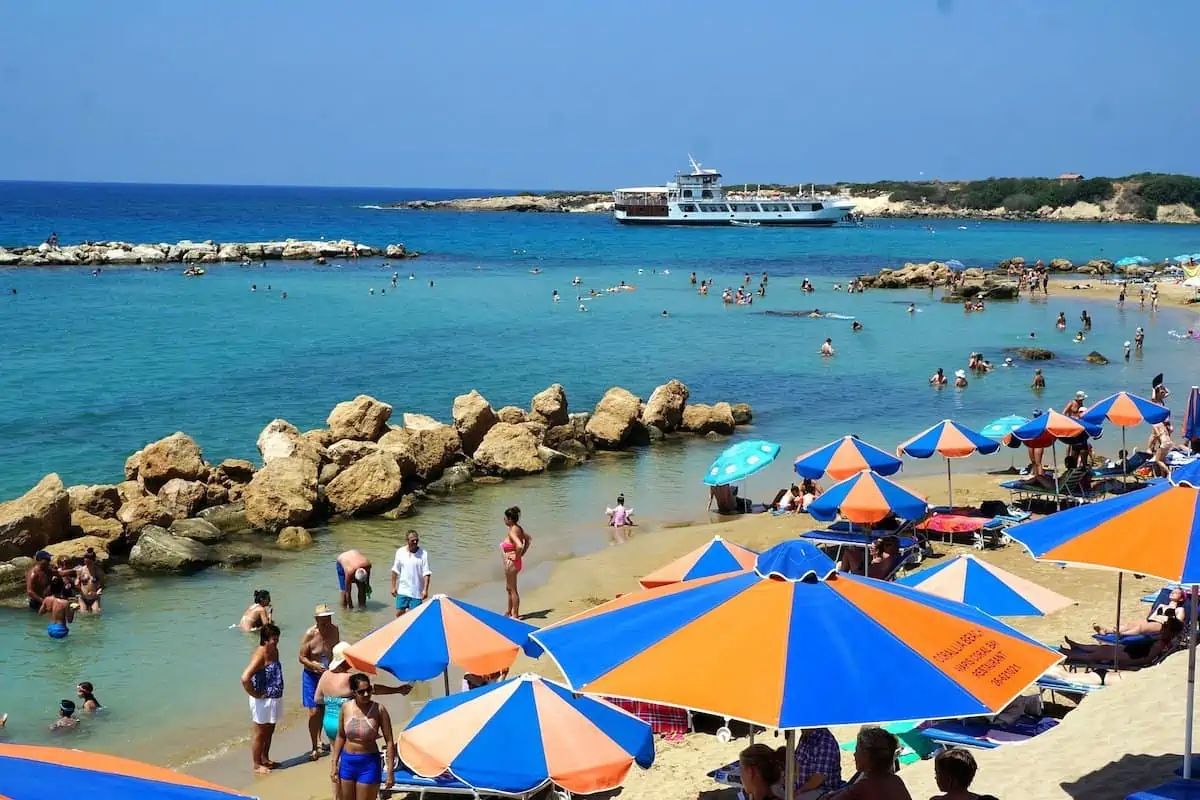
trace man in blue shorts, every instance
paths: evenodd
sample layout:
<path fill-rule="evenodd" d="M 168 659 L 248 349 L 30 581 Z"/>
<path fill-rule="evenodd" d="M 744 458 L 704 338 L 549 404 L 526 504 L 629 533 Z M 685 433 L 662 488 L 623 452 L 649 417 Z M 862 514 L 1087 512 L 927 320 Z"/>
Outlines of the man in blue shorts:
<path fill-rule="evenodd" d="M 307 712 L 311 746 L 309 758 L 314 761 L 318 759 L 322 750 L 327 750 L 329 746 L 321 744 L 320 737 L 323 724 L 324 704 L 315 702 L 316 685 L 332 660 L 332 649 L 340 640 L 340 631 L 333 621 L 333 613 L 328 604 L 318 604 L 314 612 L 314 625 L 307 629 L 302 638 L 298 659 L 303 668 L 302 677 L 302 703 Z"/>
<path fill-rule="evenodd" d="M 391 593 L 395 599 L 396 615 L 398 617 L 418 607 L 424 600 L 428 599 L 431 576 L 428 554 L 419 544 L 419 534 L 414 530 L 408 530 L 406 537 L 406 546 L 397 550 L 391 573 Z"/>
<path fill-rule="evenodd" d="M 371 563 L 359 550 L 349 550 L 339 555 L 336 561 L 336 570 L 339 591 L 341 592 L 341 607 L 348 609 L 353 609 L 354 605 L 350 590 L 356 586 L 360 608 L 365 608 L 366 600 L 370 593 L 370 575 L 372 567 Z"/>

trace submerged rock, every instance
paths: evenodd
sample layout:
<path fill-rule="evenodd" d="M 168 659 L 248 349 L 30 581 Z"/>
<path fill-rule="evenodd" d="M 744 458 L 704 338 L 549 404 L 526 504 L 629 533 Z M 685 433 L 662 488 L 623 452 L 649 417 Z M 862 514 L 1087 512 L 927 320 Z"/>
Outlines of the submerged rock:
<path fill-rule="evenodd" d="M 277 536 L 276 543 L 277 547 L 282 549 L 293 550 L 306 549 L 314 544 L 313 538 L 308 530 L 303 527 L 297 526 L 290 526 L 282 529 Z"/>
<path fill-rule="evenodd" d="M 176 536 L 158 526 L 147 526 L 129 554 L 129 563 L 139 571 L 152 572 L 191 573 L 212 565 L 219 561 L 219 556 L 212 548 L 188 538 Z"/>
<path fill-rule="evenodd" d="M 1005 348 L 1005 352 L 1012 353 L 1018 357 L 1027 360 L 1038 361 L 1050 360 L 1056 358 L 1055 353 L 1046 349 L 1038 347 L 1014 347 L 1010 348 Z"/>
<path fill-rule="evenodd" d="M 1097 351 L 1091 351 L 1085 357 L 1085 361 L 1092 364 L 1105 365 L 1110 363 L 1108 359 Z"/>

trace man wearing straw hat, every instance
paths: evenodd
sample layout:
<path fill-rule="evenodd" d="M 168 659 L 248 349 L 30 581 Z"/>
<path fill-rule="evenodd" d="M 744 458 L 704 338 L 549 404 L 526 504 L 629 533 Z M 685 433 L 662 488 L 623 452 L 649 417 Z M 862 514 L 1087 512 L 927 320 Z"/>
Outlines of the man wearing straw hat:
<path fill-rule="evenodd" d="M 306 630 L 302 638 L 298 659 L 303 668 L 302 675 L 302 703 L 308 713 L 308 726 L 311 744 L 309 759 L 316 762 L 322 750 L 328 748 L 320 743 L 320 736 L 322 727 L 323 705 L 315 701 L 316 688 L 321 676 L 328 668 L 333 658 L 333 647 L 341 640 L 339 628 L 333 623 L 333 612 L 328 604 L 318 604 L 314 611 L 315 624 Z"/>

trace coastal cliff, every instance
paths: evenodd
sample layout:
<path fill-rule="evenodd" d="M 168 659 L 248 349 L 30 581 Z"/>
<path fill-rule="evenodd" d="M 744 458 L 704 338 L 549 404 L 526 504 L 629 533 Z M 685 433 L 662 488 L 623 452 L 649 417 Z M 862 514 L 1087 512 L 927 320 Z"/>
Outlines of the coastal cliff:
<path fill-rule="evenodd" d="M 248 243 L 217 243 L 210 240 L 199 242 L 185 240 L 172 244 L 134 244 L 116 241 L 100 241 L 62 246 L 49 242 L 34 246 L 0 247 L 0 267 L 41 266 L 123 266 L 143 264 L 148 265 L 170 263 L 202 264 L 278 260 L 299 260 L 320 261 L 331 258 L 385 258 L 391 260 L 417 257 L 419 253 L 409 250 L 402 244 L 391 244 L 381 248 L 346 240 L 328 241 L 289 240 Z"/>
<path fill-rule="evenodd" d="M 712 405 L 690 402 L 690 388 L 674 379 L 656 388 L 645 400 L 619 386 L 608 390 L 591 411 L 569 412 L 566 389 L 555 383 L 531 398 L 529 410 L 510 405 L 496 410 L 477 390 L 455 397 L 448 424 L 424 415 L 406 413 L 393 425 L 393 406 L 364 394 L 334 406 L 324 427 L 303 432 L 284 419 L 272 420 L 255 441 L 263 465 L 237 458 L 209 464 L 197 442 L 181 431 L 148 444 L 125 460 L 123 483 L 66 487 L 57 474 L 50 474 L 19 498 L 0 504 L 0 597 L 21 595 L 32 555 L 42 549 L 65 564 L 76 564 L 90 548 L 102 562 L 122 558 L 140 572 L 190 573 L 215 565 L 241 568 L 261 561 L 264 553 L 300 549 L 313 544 L 307 527 L 354 516 L 407 517 L 426 497 L 460 492 L 477 483 L 488 483 L 580 465 L 600 452 L 625 450 L 684 435 L 721 440 L 753 419 L 749 405 L 719 402 Z"/>
<path fill-rule="evenodd" d="M 525 192 L 519 194 L 431 201 L 419 200 L 390 204 L 385 208 L 419 210 L 492 211 L 547 213 L 611 213 L 613 203 L 611 192 L 554 192 L 539 194 Z"/>

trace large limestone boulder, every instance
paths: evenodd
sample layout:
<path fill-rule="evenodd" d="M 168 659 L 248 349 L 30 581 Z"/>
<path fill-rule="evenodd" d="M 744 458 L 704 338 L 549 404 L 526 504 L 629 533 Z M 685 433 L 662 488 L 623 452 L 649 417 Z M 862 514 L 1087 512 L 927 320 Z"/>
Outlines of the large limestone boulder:
<path fill-rule="evenodd" d="M 362 514 L 381 509 L 401 493 L 403 476 L 395 458 L 383 451 L 365 456 L 344 470 L 325 487 L 325 495 L 335 512 L 345 514 Z"/>
<path fill-rule="evenodd" d="M 127 457 L 124 466 L 124 473 L 126 480 L 131 481 L 137 480 L 140 466 L 140 462 L 142 451 L 140 450 Z"/>
<path fill-rule="evenodd" d="M 128 480 L 117 484 L 116 487 L 121 506 L 140 498 L 150 496 L 145 487 L 135 480 Z"/>
<path fill-rule="evenodd" d="M 532 432 L 522 426 L 501 422 L 492 426 L 474 453 L 474 461 L 478 471 L 490 475 L 508 476 L 540 473 L 545 470 L 545 464 L 540 457 L 538 440 Z"/>
<path fill-rule="evenodd" d="M 323 447 L 304 437 L 295 426 L 283 419 L 275 419 L 268 424 L 258 436 L 256 444 L 265 466 L 278 459 L 294 457 L 309 461 L 318 469 L 321 463 L 329 458 L 327 452 Z"/>
<path fill-rule="evenodd" d="M 197 518 L 193 519 L 179 519 L 172 523 L 168 529 L 171 534 L 188 538 L 206 544 L 214 544 L 224 540 L 227 534 L 211 522 L 204 519 Z"/>
<path fill-rule="evenodd" d="M 568 420 L 568 404 L 567 397 L 564 387 L 560 384 L 556 383 L 539 393 L 534 395 L 531 401 L 531 409 L 530 418 L 541 422 L 549 427 L 566 424 Z"/>
<path fill-rule="evenodd" d="M 191 481 L 178 478 L 173 478 L 165 483 L 157 494 L 159 500 L 171 515 L 177 519 L 181 519 L 193 516 L 199 509 L 203 507 L 207 498 L 207 485 L 199 481 Z"/>
<path fill-rule="evenodd" d="M 377 440 L 385 431 L 392 412 L 392 406 L 381 402 L 367 395 L 358 395 L 354 400 L 338 403 L 331 412 L 327 420 L 328 428 L 337 439 Z"/>
<path fill-rule="evenodd" d="M 587 424 L 587 432 L 592 438 L 599 449 L 618 449 L 628 442 L 638 424 L 642 408 L 641 399 L 622 387 L 614 387 L 608 391 L 597 405 Z"/>
<path fill-rule="evenodd" d="M 129 563 L 139 571 L 148 572 L 186 573 L 194 572 L 216 563 L 220 560 L 215 551 L 208 546 L 185 537 L 176 536 L 161 527 L 152 525 L 145 528 L 137 543 L 133 547 L 129 555 Z"/>
<path fill-rule="evenodd" d="M 445 424 L 427 415 L 410 413 L 404 413 L 402 417 L 403 425 L 405 429 L 412 430 L 433 429 Z"/>
<path fill-rule="evenodd" d="M 245 487 L 244 499 L 246 518 L 253 527 L 263 530 L 276 531 L 286 526 L 303 524 L 313 516 L 318 496 L 317 487 L 318 472 L 315 464 L 307 459 L 295 456 L 276 459 L 265 465 Z"/>
<path fill-rule="evenodd" d="M 20 556 L 33 555 L 37 550 L 66 539 L 70 532 L 70 498 L 58 474 L 51 473 L 43 478 L 36 486 L 19 498 L 0 504 L 0 560 L 7 560 Z"/>
<path fill-rule="evenodd" d="M 642 424 L 667 432 L 676 431 L 679 427 L 690 392 L 687 386 L 680 381 L 672 379 L 668 383 L 656 387 L 643 408 L 641 418 Z"/>
<path fill-rule="evenodd" d="M 525 410 L 519 407 L 513 406 L 504 406 L 496 412 L 499 421 L 510 424 L 520 424 L 528 421 L 529 417 Z"/>
<path fill-rule="evenodd" d="M 217 465 L 216 470 L 217 474 L 228 482 L 245 483 L 252 479 L 256 469 L 253 463 L 245 459 L 225 459 Z"/>
<path fill-rule="evenodd" d="M 1047 269 L 1052 272 L 1070 272 L 1074 270 L 1074 265 L 1070 260 L 1063 258 L 1054 258 L 1047 265 Z"/>
<path fill-rule="evenodd" d="M 197 480 L 204 481 L 208 476 L 208 467 L 204 462 L 201 450 L 194 440 L 184 432 L 178 432 L 148 445 L 142 450 L 138 471 L 139 480 L 153 493 L 169 480 L 176 478 L 190 481 Z"/>
<path fill-rule="evenodd" d="M 110 555 L 109 550 L 112 540 L 94 536 L 86 536 L 47 546 L 45 550 L 54 558 L 56 563 L 59 557 L 64 557 L 73 565 L 82 563 L 86 552 L 90 549 L 94 551 L 97 559 L 100 563 L 106 562 Z"/>
<path fill-rule="evenodd" d="M 100 517 L 83 510 L 78 510 L 71 513 L 70 522 L 70 533 L 73 538 L 82 537 L 98 537 L 110 542 L 121 539 L 124 534 L 123 524 L 116 518 Z"/>
<path fill-rule="evenodd" d="M 415 474 L 427 481 L 435 479 L 448 467 L 461 459 L 462 441 L 457 430 L 452 425 L 438 423 L 433 426 L 415 428 L 392 428 L 379 441 L 380 447 L 395 456 L 405 477 Z"/>
<path fill-rule="evenodd" d="M 712 433 L 720 435 L 728 435 L 733 433 L 735 425 L 731 406 L 723 401 L 711 406 L 704 404 L 689 404 L 684 411 L 681 429 L 701 435 Z"/>
<path fill-rule="evenodd" d="M 350 439 L 344 439 L 336 442 L 328 447 L 328 452 L 331 462 L 343 468 L 349 466 L 363 457 L 380 450 L 380 445 L 373 441 L 366 441 Z"/>
<path fill-rule="evenodd" d="M 308 530 L 299 526 L 289 526 L 281 530 L 276 539 L 276 544 L 280 549 L 291 550 L 296 550 L 305 549 L 312 546 L 314 542 L 313 538 Z"/>
<path fill-rule="evenodd" d="M 110 518 L 114 517 L 121 503 L 121 499 L 115 485 L 80 485 L 67 488 L 71 512 L 84 511 L 99 517 Z"/>
<path fill-rule="evenodd" d="M 486 434 L 499 420 L 488 401 L 476 390 L 472 390 L 468 394 L 457 396 L 454 401 L 452 415 L 455 427 L 461 436 L 463 453 L 472 456 Z"/>
<path fill-rule="evenodd" d="M 210 522 L 223 532 L 227 534 L 240 534 L 249 532 L 252 528 L 246 516 L 244 504 L 239 502 L 207 508 L 198 513 L 198 518 Z"/>
<path fill-rule="evenodd" d="M 731 404 L 731 411 L 736 426 L 751 424 L 753 418 L 753 414 L 751 406 L 745 403 Z"/>
<path fill-rule="evenodd" d="M 320 447 L 326 448 L 339 439 L 332 431 L 325 429 L 313 429 L 306 431 L 302 434 L 303 438 Z"/>
<path fill-rule="evenodd" d="M 160 502 L 156 496 L 147 495 L 133 499 L 127 503 L 123 504 L 117 514 L 117 518 L 124 526 L 126 537 L 129 541 L 135 541 L 143 529 L 150 526 L 168 527 L 175 518 L 170 511 Z"/>

